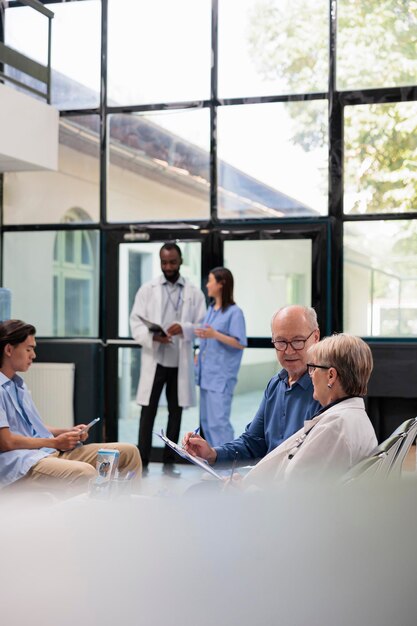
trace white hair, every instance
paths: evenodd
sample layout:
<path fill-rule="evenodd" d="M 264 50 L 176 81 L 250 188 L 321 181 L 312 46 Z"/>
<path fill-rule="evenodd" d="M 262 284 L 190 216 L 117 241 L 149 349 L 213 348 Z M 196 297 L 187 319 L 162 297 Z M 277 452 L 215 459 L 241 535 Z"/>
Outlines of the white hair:
<path fill-rule="evenodd" d="M 287 305 L 276 310 L 272 317 L 271 322 L 272 327 L 275 318 L 283 312 L 292 309 L 298 309 L 300 313 L 305 317 L 307 322 L 312 330 L 315 330 L 319 328 L 317 318 L 317 314 L 314 308 L 301 305 Z"/>

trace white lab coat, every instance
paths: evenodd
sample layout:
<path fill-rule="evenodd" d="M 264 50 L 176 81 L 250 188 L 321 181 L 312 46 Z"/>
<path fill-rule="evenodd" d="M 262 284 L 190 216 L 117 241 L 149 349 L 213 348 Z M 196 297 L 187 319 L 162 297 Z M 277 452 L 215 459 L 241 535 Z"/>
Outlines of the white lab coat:
<path fill-rule="evenodd" d="M 305 421 L 304 427 L 268 454 L 245 476 L 244 485 L 248 487 L 263 487 L 279 481 L 296 478 L 302 481 L 309 479 L 326 478 L 330 480 L 341 476 L 355 464 L 370 454 L 377 445 L 377 441 L 373 427 L 365 410 L 363 398 L 355 397 L 339 402 L 311 420 Z M 289 455 L 306 432 L 309 433 L 290 460 Z"/>
<path fill-rule="evenodd" d="M 136 342 L 142 346 L 141 363 L 141 370 L 136 399 L 139 405 L 148 407 L 156 370 L 158 350 L 161 344 L 153 341 L 153 335 L 139 318 L 139 315 L 153 323 L 162 324 L 162 287 L 161 276 L 141 286 L 137 292 L 130 316 L 131 333 Z M 196 398 L 194 378 L 194 362 L 193 355 L 194 325 L 202 322 L 206 312 L 205 297 L 201 290 L 184 278 L 183 301 L 180 320 L 175 320 L 182 325 L 183 336 L 179 340 L 178 395 L 178 402 L 181 407 L 195 406 Z"/>

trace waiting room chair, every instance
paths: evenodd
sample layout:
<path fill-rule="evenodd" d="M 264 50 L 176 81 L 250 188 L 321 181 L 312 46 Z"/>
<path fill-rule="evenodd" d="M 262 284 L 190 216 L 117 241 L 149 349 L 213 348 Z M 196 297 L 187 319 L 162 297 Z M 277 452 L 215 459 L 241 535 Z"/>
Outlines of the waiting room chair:
<path fill-rule="evenodd" d="M 380 480 L 386 479 L 389 474 L 391 467 L 400 447 L 403 442 L 403 438 L 402 434 L 397 434 L 393 433 L 389 438 L 376 447 L 374 451 L 367 457 L 352 467 L 344 476 L 342 480 L 343 485 L 359 480 Z"/>
<path fill-rule="evenodd" d="M 402 441 L 397 453 L 392 462 L 389 472 L 389 477 L 397 478 L 401 476 L 402 466 L 406 456 L 417 435 L 417 417 L 405 421 L 394 431 L 393 435 L 397 434 L 402 437 Z"/>

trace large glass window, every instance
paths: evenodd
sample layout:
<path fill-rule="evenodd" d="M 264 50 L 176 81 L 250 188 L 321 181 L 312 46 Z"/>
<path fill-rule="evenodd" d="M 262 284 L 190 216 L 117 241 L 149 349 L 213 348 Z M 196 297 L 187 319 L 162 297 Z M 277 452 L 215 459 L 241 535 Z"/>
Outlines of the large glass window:
<path fill-rule="evenodd" d="M 219 216 L 223 218 L 256 217 L 260 218 L 308 216 L 318 216 L 327 213 L 327 165 L 328 161 L 327 146 L 327 103 L 322 101 L 229 106 L 218 109 L 218 194 Z"/>
<path fill-rule="evenodd" d="M 377 213 L 417 211 L 417 179 L 416 174 L 417 152 L 417 102 L 404 102 L 391 104 L 358 105 L 345 108 L 345 157 L 344 161 L 345 183 L 344 209 L 346 213 Z"/>
<path fill-rule="evenodd" d="M 142 284 L 156 277 L 161 274 L 161 270 L 159 252 L 163 243 L 127 243 L 119 245 L 119 337 L 130 337 L 129 317 L 137 291 Z M 196 285 L 200 286 L 201 276 L 201 242 L 177 242 L 182 251 L 183 261 L 180 271 L 182 275 Z"/>
<path fill-rule="evenodd" d="M 99 116 L 87 115 L 72 117 L 62 117 L 60 121 L 59 134 L 59 172 L 46 171 L 17 172 L 4 174 L 4 224 L 42 224 L 68 221 L 68 215 L 71 214 L 71 221 L 99 221 Z"/>
<path fill-rule="evenodd" d="M 109 104 L 129 104 L 156 103 L 207 99 L 210 93 L 211 41 L 211 0 L 151 0 L 109 0 L 108 60 Z"/>
<path fill-rule="evenodd" d="M 344 330 L 361 336 L 406 337 L 417 337 L 417 265 L 416 261 L 417 239 L 417 230 L 415 221 L 397 220 L 393 221 L 359 222 L 345 224 L 344 235 Z"/>
<path fill-rule="evenodd" d="M 312 243 L 309 239 L 290 240 L 226 241 L 224 245 L 224 263 L 233 273 L 235 285 L 234 294 L 236 302 L 243 310 L 246 321 L 247 335 L 253 337 L 269 337 L 271 333 L 270 323 L 273 313 L 279 308 L 288 304 L 296 304 L 311 306 L 311 285 Z"/>
<path fill-rule="evenodd" d="M 171 221 L 185 219 L 207 219 L 209 215 L 210 188 L 209 183 L 209 109 L 194 109 L 149 114 L 112 115 L 110 119 L 110 159 L 108 185 L 108 219 L 113 222 L 124 221 Z"/>
<path fill-rule="evenodd" d="M 337 86 L 339 90 L 411 85 L 416 83 L 417 59 L 415 46 L 417 37 L 417 6 L 414 1 L 392 0 L 338 0 L 337 67 Z"/>
<path fill-rule="evenodd" d="M 52 75 L 51 85 L 52 89 L 51 103 L 61 109 L 75 109 L 96 107 L 99 103 L 100 81 L 101 15 L 101 2 L 97 0 L 84 0 L 83 2 L 55 3 L 50 7 L 54 14 L 52 22 L 52 48 L 51 53 Z M 13 7 L 6 10 L 6 43 L 20 52 L 45 65 L 47 64 L 48 22 L 47 18 L 27 7 Z M 25 81 L 32 86 L 39 88 L 33 81 Z"/>
<path fill-rule="evenodd" d="M 4 41 L 6 45 L 46 67 L 48 60 L 48 21 L 47 17 L 29 7 L 15 7 L 4 10 L 3 6 L 7 3 L 2 3 L 0 11 L 4 11 Z M 31 77 L 25 73 L 5 64 L 4 71 L 6 75 L 40 92 L 46 96 L 46 84 Z M 38 98 L 39 96 L 32 93 L 32 97 Z M 13 88 L 20 89 L 18 86 Z"/>
<path fill-rule="evenodd" d="M 221 98 L 259 96 L 288 93 L 323 92 L 327 90 L 328 78 L 328 26 L 329 4 L 328 0 L 232 0 L 219 0 L 219 94 Z"/>
<path fill-rule="evenodd" d="M 261 401 L 263 392 L 269 379 L 279 370 L 274 348 L 266 349 L 245 349 L 232 404 L 231 421 L 236 437 L 240 435 L 255 415 Z M 136 403 L 136 393 L 140 372 L 140 350 L 132 348 L 119 348 L 118 353 L 118 393 L 119 397 L 118 418 L 118 434 L 119 440 L 137 444 L 138 438 L 140 408 Z M 198 405 L 184 410 L 182 418 L 180 440 L 187 431 L 193 430 L 199 425 L 199 410 Z M 163 393 L 154 426 L 154 431 L 158 431 L 162 428 L 166 429 L 168 415 L 165 397 Z M 152 447 L 162 447 L 162 441 L 154 435 Z"/>
<path fill-rule="evenodd" d="M 4 267 L 4 286 L 11 290 L 12 308 L 12 317 L 24 320 L 36 326 L 38 335 L 47 336 L 70 336 L 93 337 L 98 336 L 99 250 L 99 240 L 98 231 L 75 231 L 11 232 L 4 233 L 3 261 Z"/>

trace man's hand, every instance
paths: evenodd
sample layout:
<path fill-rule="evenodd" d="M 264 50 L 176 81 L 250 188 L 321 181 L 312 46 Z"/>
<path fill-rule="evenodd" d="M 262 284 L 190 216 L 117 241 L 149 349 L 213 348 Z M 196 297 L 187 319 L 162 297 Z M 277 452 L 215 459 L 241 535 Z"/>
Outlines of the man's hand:
<path fill-rule="evenodd" d="M 64 451 L 73 450 L 76 446 L 80 439 L 80 435 L 78 431 L 74 429 L 64 433 L 59 434 L 54 440 L 55 446 L 57 450 Z"/>
<path fill-rule="evenodd" d="M 197 456 L 204 459 L 208 461 L 209 464 L 213 465 L 216 461 L 217 455 L 216 451 L 200 436 L 192 432 L 187 432 L 182 441 L 182 444 L 186 451 L 193 456 Z"/>
<path fill-rule="evenodd" d="M 167 334 L 170 336 L 174 336 L 176 335 L 183 334 L 182 327 L 179 323 L 175 322 L 167 329 Z"/>
<path fill-rule="evenodd" d="M 162 344 L 167 344 L 172 343 L 172 341 L 171 336 L 166 336 L 154 334 L 153 337 L 153 341 Z"/>

